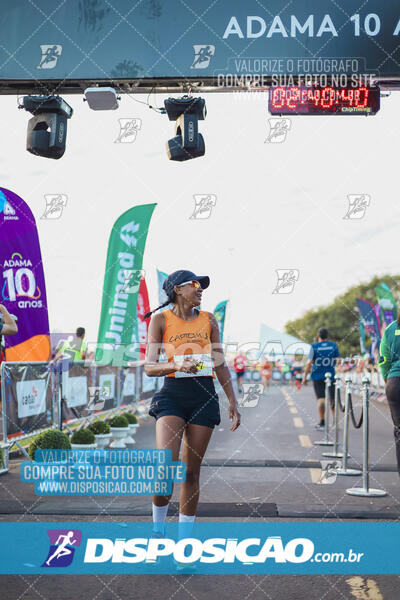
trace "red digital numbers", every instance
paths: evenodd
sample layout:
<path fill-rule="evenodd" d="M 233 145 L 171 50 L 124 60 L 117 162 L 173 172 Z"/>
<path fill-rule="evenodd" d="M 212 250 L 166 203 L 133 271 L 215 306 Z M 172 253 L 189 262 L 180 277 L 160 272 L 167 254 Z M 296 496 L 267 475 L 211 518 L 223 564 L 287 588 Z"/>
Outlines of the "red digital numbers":
<path fill-rule="evenodd" d="M 348 109 L 360 112 L 365 108 L 365 113 L 375 114 L 379 109 L 379 90 L 377 90 L 378 96 L 376 98 L 376 89 L 374 96 L 371 101 L 371 90 L 365 86 L 361 86 L 357 88 L 336 88 L 331 86 L 321 87 L 291 86 L 280 86 L 271 88 L 270 87 L 269 104 L 270 113 L 287 114 L 295 113 L 302 114 L 347 113 L 351 113 Z"/>

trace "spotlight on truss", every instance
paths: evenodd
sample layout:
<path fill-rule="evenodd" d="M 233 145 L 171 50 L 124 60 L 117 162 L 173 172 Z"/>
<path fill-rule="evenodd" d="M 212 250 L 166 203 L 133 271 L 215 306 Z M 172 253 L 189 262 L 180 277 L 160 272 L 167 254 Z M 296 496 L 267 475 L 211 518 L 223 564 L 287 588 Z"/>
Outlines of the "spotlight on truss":
<path fill-rule="evenodd" d="M 58 159 L 62 157 L 65 151 L 67 128 L 67 120 L 73 115 L 73 109 L 59 96 L 24 96 L 22 105 L 18 107 L 24 109 L 34 115 L 28 122 L 27 138 L 27 149 L 30 153 L 40 156 L 49 158 Z"/>
<path fill-rule="evenodd" d="M 118 109 L 119 106 L 118 101 L 120 98 L 112 87 L 90 87 L 84 90 L 84 94 L 85 96 L 84 101 L 87 101 L 89 106 L 93 110 L 113 110 Z"/>
<path fill-rule="evenodd" d="M 205 119 L 207 113 L 206 109 L 205 100 L 201 98 L 194 98 L 186 95 L 181 98 L 169 98 L 163 102 L 170 121 L 176 121 L 175 132 L 175 137 L 167 141 L 167 155 L 170 160 L 179 161 L 184 161 L 205 155 L 205 146 L 203 136 L 198 130 L 198 121 Z"/>

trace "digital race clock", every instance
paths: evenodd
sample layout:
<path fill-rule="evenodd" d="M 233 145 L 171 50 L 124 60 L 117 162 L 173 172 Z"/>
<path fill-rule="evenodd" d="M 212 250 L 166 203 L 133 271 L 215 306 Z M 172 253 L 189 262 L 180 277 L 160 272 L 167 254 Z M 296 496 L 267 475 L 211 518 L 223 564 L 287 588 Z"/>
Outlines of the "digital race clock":
<path fill-rule="evenodd" d="M 289 86 L 278 86 L 269 88 L 268 110 L 271 114 L 280 115 L 324 115 L 329 114 L 352 115 L 374 115 L 380 110 L 380 91 L 378 87 L 359 86 L 346 88 L 330 86 L 322 87 L 318 86 L 293 85 Z"/>

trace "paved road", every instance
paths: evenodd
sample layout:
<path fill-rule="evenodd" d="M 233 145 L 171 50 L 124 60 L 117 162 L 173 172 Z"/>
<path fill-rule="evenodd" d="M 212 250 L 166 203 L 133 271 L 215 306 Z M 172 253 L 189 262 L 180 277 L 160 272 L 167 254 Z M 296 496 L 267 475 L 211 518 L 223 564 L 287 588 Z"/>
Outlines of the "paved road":
<path fill-rule="evenodd" d="M 231 432 L 224 397 L 220 397 L 222 422 L 211 438 L 201 476 L 201 492 L 198 520 L 276 521 L 325 520 L 371 518 L 375 520 L 398 519 L 400 514 L 400 480 L 395 468 L 395 454 L 391 421 L 387 404 L 371 402 L 371 486 L 385 489 L 390 493 L 384 498 L 357 498 L 346 494 L 346 488 L 360 483 L 360 478 L 338 477 L 334 483 L 321 486 L 321 452 L 327 450 L 312 444 L 323 435 L 313 429 L 316 419 L 316 405 L 311 386 L 298 392 L 288 387 L 273 387 L 264 394 L 255 408 L 242 407 L 242 426 L 235 432 Z M 214 598 L 261 600 L 289 600 L 303 598 L 310 600 L 394 600 L 398 598 L 399 576 L 312 576 L 270 576 L 212 576 L 202 575 L 48 576 L 0 576 L 0 589 L 8 600 L 53 599 L 66 600 L 76 596 L 100 600 L 150 597 L 170 600 Z M 151 499 L 147 497 L 126 499 L 37 498 L 33 494 L 32 485 L 19 483 L 18 466 L 16 460 L 10 472 L 0 478 L 0 519 L 4 521 L 38 520 L 73 521 L 110 520 L 114 521 L 149 520 Z M 137 448 L 155 447 L 154 422 L 152 418 L 143 421 L 136 436 Z M 361 464 L 361 431 L 351 428 L 350 440 L 351 465 Z M 175 521 L 178 509 L 179 486 L 175 486 L 169 518 Z"/>

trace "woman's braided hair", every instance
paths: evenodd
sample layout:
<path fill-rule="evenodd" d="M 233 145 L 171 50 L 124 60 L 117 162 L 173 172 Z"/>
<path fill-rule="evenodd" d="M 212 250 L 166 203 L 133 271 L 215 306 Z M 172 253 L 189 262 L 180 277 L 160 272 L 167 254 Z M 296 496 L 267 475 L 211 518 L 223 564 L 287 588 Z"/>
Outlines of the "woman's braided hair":
<path fill-rule="evenodd" d="M 176 297 L 176 295 L 174 291 L 172 291 L 171 294 L 169 294 L 166 301 L 158 307 L 149 312 L 144 315 L 143 319 L 145 319 L 149 318 L 152 314 L 153 313 L 162 308 L 175 301 Z"/>

